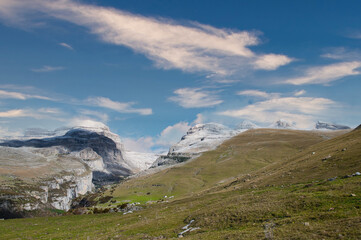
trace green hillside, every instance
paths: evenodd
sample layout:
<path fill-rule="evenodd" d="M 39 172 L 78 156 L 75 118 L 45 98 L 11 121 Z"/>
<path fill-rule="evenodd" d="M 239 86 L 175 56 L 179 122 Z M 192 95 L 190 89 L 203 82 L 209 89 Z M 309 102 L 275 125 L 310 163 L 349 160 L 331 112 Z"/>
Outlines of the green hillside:
<path fill-rule="evenodd" d="M 149 200 L 156 200 L 166 196 L 178 196 L 191 195 L 200 191 L 235 180 L 271 164 L 287 161 L 292 156 L 312 145 L 323 141 L 328 138 L 344 133 L 344 131 L 330 132 L 319 132 L 286 130 L 264 129 L 256 129 L 247 131 L 225 142 L 215 150 L 207 152 L 198 158 L 186 164 L 168 169 L 149 176 L 129 180 L 119 185 L 115 190 L 105 193 L 112 196 L 119 201 L 145 202 Z"/>
<path fill-rule="evenodd" d="M 144 209 L 126 215 L 115 213 L 12 220 L 0 221 L 0 239 L 166 239 L 177 238 L 183 227 L 193 220 L 191 226 L 195 230 L 183 234 L 185 239 L 359 239 L 361 235 L 361 177 L 353 173 L 361 171 L 361 129 L 327 140 L 331 136 L 324 132 L 309 132 L 285 130 L 263 130 L 248 131 L 226 142 L 216 150 L 204 154 L 194 161 L 139 179 L 131 179 L 105 194 L 111 193 L 119 203 L 124 199 L 136 198 L 145 200 L 166 194 L 175 194 L 175 199 L 140 206 Z"/>

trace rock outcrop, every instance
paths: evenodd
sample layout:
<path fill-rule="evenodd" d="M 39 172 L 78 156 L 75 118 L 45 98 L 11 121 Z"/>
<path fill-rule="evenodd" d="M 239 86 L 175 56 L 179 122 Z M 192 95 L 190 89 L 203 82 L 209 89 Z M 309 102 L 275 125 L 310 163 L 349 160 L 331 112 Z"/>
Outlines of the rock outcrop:
<path fill-rule="evenodd" d="M 320 129 L 329 130 L 341 130 L 350 129 L 350 127 L 344 125 L 329 123 L 318 121 L 315 126 L 315 130 L 316 129 L 322 130 Z"/>
<path fill-rule="evenodd" d="M 150 164 L 149 162 L 142 164 L 145 156 L 137 162 L 124 158 L 124 149 L 119 136 L 113 133 L 104 125 L 92 127 L 77 127 L 68 129 L 66 133 L 59 136 L 60 131 L 48 132 L 40 131 L 36 129 L 27 133 L 27 136 L 51 136 L 53 137 L 28 139 L 25 137 L 21 140 L 8 140 L 0 143 L 0 218 L 24 216 L 29 212 L 50 209 L 69 210 L 72 200 L 79 196 L 93 191 L 95 185 L 102 185 L 114 183 L 125 177 L 129 176 Z"/>
<path fill-rule="evenodd" d="M 31 147 L 21 147 L 17 148 L 7 147 L 0 147 L 0 218 L 6 218 L 26 216 L 31 212 L 49 209 L 57 209 L 67 211 L 70 207 L 72 199 L 92 191 L 94 187 L 92 182 L 93 174 L 89 166 L 81 160 L 69 154 L 64 154 L 65 149 L 61 147 L 51 147 L 43 149 L 39 149 Z"/>

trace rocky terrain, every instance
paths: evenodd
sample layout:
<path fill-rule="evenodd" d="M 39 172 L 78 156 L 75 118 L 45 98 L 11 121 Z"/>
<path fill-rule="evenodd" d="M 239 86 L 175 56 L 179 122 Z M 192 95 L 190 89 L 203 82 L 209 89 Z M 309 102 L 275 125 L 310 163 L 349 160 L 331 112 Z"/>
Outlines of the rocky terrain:
<path fill-rule="evenodd" d="M 101 124 L 89 127 L 80 126 L 71 128 L 63 128 L 52 131 L 45 131 L 37 129 L 29 129 L 20 140 L 3 140 L 0 144 L 0 214 L 4 217 L 18 217 L 32 215 L 31 212 L 44 212 L 44 209 L 55 209 L 68 211 L 73 199 L 88 193 L 94 192 L 95 187 L 115 183 L 126 177 L 135 177 L 154 173 L 172 165 L 198 157 L 203 153 L 216 149 L 221 144 L 237 135 L 250 129 L 260 129 L 256 124 L 245 120 L 233 129 L 217 123 L 198 124 L 190 128 L 177 144 L 170 147 L 168 154 L 162 156 L 152 153 L 142 153 L 125 150 L 118 135 L 111 132 L 107 126 Z M 350 128 L 340 125 L 318 122 L 315 129 L 337 130 Z M 270 126 L 275 129 L 295 129 L 294 124 L 279 120 Z M 49 211 L 43 214 L 49 215 Z M 153 168 L 145 172 L 149 168 Z"/>
<path fill-rule="evenodd" d="M 152 168 L 161 166 L 166 165 L 171 165 L 183 162 L 195 157 L 197 157 L 202 153 L 214 149 L 225 141 L 237 135 L 242 132 L 252 128 L 258 127 L 252 123 L 247 121 L 240 124 L 235 129 L 231 129 L 221 124 L 215 123 L 198 124 L 190 128 L 187 132 L 181 139 L 178 143 L 170 147 L 168 154 L 165 156 L 161 156 L 152 164 Z"/>
<path fill-rule="evenodd" d="M 43 134 L 31 139 L 26 139 L 36 134 L 30 132 L 21 140 L 7 140 L 0 143 L 0 215 L 4 217 L 13 217 L 26 216 L 32 211 L 41 211 L 49 209 L 69 210 L 72 200 L 81 195 L 94 191 L 94 186 L 100 186 L 117 182 L 122 179 L 148 167 L 152 163 L 146 162 L 144 155 L 138 162 L 130 159 L 140 159 L 136 156 L 124 157 L 124 149 L 118 135 L 110 132 L 109 128 L 104 125 L 93 127 L 76 127 L 69 129 L 63 136 L 58 136 L 60 131 L 44 134 L 52 137 L 42 138 Z"/>
<path fill-rule="evenodd" d="M 339 130 L 350 129 L 350 127 L 344 125 L 329 123 L 318 121 L 315 126 L 316 129 L 333 130 Z"/>

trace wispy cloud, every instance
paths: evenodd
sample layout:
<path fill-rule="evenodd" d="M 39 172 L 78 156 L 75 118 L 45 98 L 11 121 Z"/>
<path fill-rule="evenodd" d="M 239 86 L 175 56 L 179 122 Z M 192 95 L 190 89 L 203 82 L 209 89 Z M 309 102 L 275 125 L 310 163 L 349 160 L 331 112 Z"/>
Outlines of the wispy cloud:
<path fill-rule="evenodd" d="M 255 90 L 245 90 L 237 92 L 238 95 L 242 95 L 249 96 L 265 98 L 277 98 L 281 95 L 278 93 L 268 93 L 263 91 Z"/>
<path fill-rule="evenodd" d="M 19 137 L 23 135 L 21 131 L 12 131 L 7 128 L 0 127 L 0 138 L 5 139 L 13 139 Z"/>
<path fill-rule="evenodd" d="M 167 150 L 172 145 L 180 141 L 181 137 L 184 136 L 187 131 L 191 126 L 186 122 L 180 122 L 173 125 L 168 126 L 159 134 L 155 137 L 149 137 L 151 136 L 136 138 L 138 139 L 130 138 L 125 138 L 123 141 L 124 145 L 127 150 L 143 152 L 151 152 L 153 147 L 159 150 Z"/>
<path fill-rule="evenodd" d="M 306 94 L 306 91 L 304 90 L 298 90 L 300 91 L 296 91 L 294 94 L 294 96 L 300 96 Z"/>
<path fill-rule="evenodd" d="M 109 118 L 109 116 L 105 113 L 100 112 L 86 109 L 83 109 L 79 111 L 79 113 L 86 116 L 90 116 L 95 117 L 101 121 L 101 122 L 106 123 L 108 122 Z"/>
<path fill-rule="evenodd" d="M 191 127 L 188 122 L 180 122 L 173 125 L 167 127 L 161 132 L 156 141 L 156 144 L 169 147 L 169 146 L 174 144 L 178 142 L 183 135 L 185 135 L 185 134 L 190 127 Z"/>
<path fill-rule="evenodd" d="M 292 62 L 294 60 L 284 55 L 276 54 L 265 54 L 267 55 L 262 55 L 256 58 L 258 59 L 254 62 L 255 66 L 256 69 L 273 70 L 274 70 L 280 67 L 281 66 L 286 65 Z"/>
<path fill-rule="evenodd" d="M 87 102 L 96 106 L 111 109 L 117 111 L 121 113 L 136 113 L 142 115 L 151 115 L 152 113 L 152 109 L 150 108 L 133 108 L 134 102 L 122 102 L 112 101 L 111 99 L 104 97 L 95 97 L 91 98 L 88 98 L 86 102 Z"/>
<path fill-rule="evenodd" d="M 54 108 L 41 108 L 39 109 L 14 109 L 6 111 L 0 112 L 0 118 L 17 118 L 28 117 L 38 119 L 46 119 L 53 118 L 54 116 L 62 114 L 62 111 L 58 109 Z"/>
<path fill-rule="evenodd" d="M 66 48 L 70 50 L 74 50 L 73 47 L 66 43 L 62 42 L 63 43 L 59 43 L 59 45 Z"/>
<path fill-rule="evenodd" d="M 335 102 L 329 99 L 325 98 L 297 97 L 279 97 L 281 98 L 276 98 L 258 102 L 236 110 L 229 110 L 217 113 L 220 115 L 244 119 L 248 119 L 262 123 L 271 123 L 280 119 L 283 119 L 290 122 L 296 122 L 298 128 L 312 128 L 317 119 L 328 111 L 333 107 L 338 106 Z"/>
<path fill-rule="evenodd" d="M 168 100 L 175 102 L 181 106 L 185 108 L 195 108 L 210 107 L 221 104 L 224 101 L 218 98 L 220 97 L 217 95 L 218 91 L 211 91 L 205 90 L 201 88 L 182 88 L 174 91 L 175 96 L 169 97 Z"/>
<path fill-rule="evenodd" d="M 64 69 L 64 67 L 58 66 L 46 66 L 46 65 L 40 68 L 37 68 L 31 69 L 31 71 L 36 72 L 50 72 L 62 70 Z"/>
<path fill-rule="evenodd" d="M 283 82 L 285 83 L 296 85 L 311 84 L 326 84 L 348 76 L 358 75 L 361 74 L 360 70 L 357 69 L 361 67 L 361 61 L 352 61 L 350 62 L 344 62 L 332 64 L 324 66 L 320 66 L 308 68 L 305 72 L 303 76 L 288 79 Z"/>
<path fill-rule="evenodd" d="M 146 17 L 110 8 L 86 4 L 77 1 L 67 0 L 29 0 L 25 2 L 21 0 L 4 0 L 0 5 L 0 16 L 8 22 L 19 23 L 19 18 L 29 20 L 31 13 L 39 13 L 86 27 L 94 34 L 99 36 L 105 42 L 125 46 L 145 55 L 155 62 L 156 66 L 166 69 L 175 68 L 190 72 L 211 72 L 220 75 L 228 75 L 240 71 L 259 69 L 272 70 L 289 63 L 293 60 L 286 55 L 255 53 L 249 47 L 260 44 L 257 33 L 216 28 L 211 26 L 193 22 L 181 24 L 169 19 Z M 23 20 L 20 24 L 25 24 Z"/>
<path fill-rule="evenodd" d="M 25 100 L 33 98 L 34 99 L 48 100 L 52 100 L 51 98 L 43 96 L 37 95 L 26 94 L 18 92 L 7 91 L 3 90 L 0 89 L 0 98 L 7 99 L 14 99 Z"/>
<path fill-rule="evenodd" d="M 325 53 L 321 55 L 321 57 L 330 59 L 346 61 L 361 61 L 361 50 L 359 49 L 352 49 L 344 47 L 336 47 L 332 48 L 327 48 L 323 51 L 325 51 Z"/>

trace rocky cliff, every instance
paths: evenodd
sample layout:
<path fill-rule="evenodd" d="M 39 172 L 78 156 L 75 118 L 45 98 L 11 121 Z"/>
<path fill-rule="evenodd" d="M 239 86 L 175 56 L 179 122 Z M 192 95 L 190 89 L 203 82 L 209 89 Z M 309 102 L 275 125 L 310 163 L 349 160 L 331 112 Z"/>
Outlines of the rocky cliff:
<path fill-rule="evenodd" d="M 123 156 L 124 150 L 118 135 L 114 134 L 104 125 L 95 127 L 77 127 L 69 129 L 64 135 L 58 137 L 58 132 L 49 134 L 53 137 L 16 140 L 8 140 L 0 143 L 0 217 L 10 217 L 25 216 L 30 212 L 52 209 L 69 210 L 72 199 L 92 191 L 95 185 L 103 185 L 116 182 L 138 171 L 140 163 L 133 163 Z"/>

